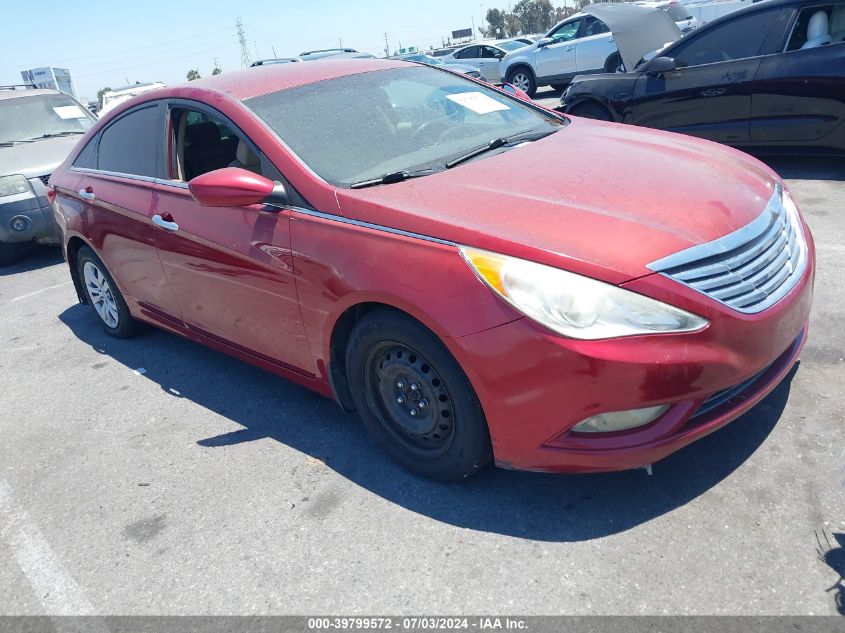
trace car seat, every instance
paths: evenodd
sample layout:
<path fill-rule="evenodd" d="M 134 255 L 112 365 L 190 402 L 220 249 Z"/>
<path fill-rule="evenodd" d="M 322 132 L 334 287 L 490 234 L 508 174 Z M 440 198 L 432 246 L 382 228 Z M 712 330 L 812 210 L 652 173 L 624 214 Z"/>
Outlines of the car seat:
<path fill-rule="evenodd" d="M 188 180 L 205 173 L 228 166 L 232 159 L 231 152 L 222 142 L 218 126 L 214 122 L 208 121 L 186 126 L 185 135 L 184 157 Z"/>
<path fill-rule="evenodd" d="M 261 169 L 260 158 L 245 141 L 239 139 L 236 151 L 236 158 L 228 166 L 242 168 L 260 175 Z"/>
<path fill-rule="evenodd" d="M 829 27 L 829 21 L 827 13 L 823 10 L 819 10 L 812 15 L 808 23 L 807 30 L 807 41 L 802 45 L 801 49 L 807 49 L 816 47 L 831 43 L 831 37 Z"/>

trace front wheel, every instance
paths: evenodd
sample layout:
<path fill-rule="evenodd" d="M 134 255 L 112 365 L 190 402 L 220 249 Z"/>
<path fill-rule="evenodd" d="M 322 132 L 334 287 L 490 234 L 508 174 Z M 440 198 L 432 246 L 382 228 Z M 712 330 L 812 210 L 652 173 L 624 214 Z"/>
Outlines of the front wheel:
<path fill-rule="evenodd" d="M 407 317 L 388 311 L 376 311 L 360 320 L 351 333 L 347 356 L 347 372 L 355 405 L 367 430 L 381 447 L 408 470 L 425 477 L 441 480 L 455 480 L 468 477 L 487 465 L 493 458 L 490 437 L 482 409 L 469 380 L 449 352 L 433 334 Z"/>
<path fill-rule="evenodd" d="M 507 76 L 507 82 L 513 85 L 526 93 L 529 97 L 533 98 L 535 96 L 537 89 L 536 81 L 532 72 L 523 67 L 519 67 L 514 70 L 510 71 Z"/>
<path fill-rule="evenodd" d="M 612 122 L 613 118 L 607 108 L 597 103 L 588 102 L 578 105 L 567 113 L 580 117 L 589 118 L 597 120 Z"/>
<path fill-rule="evenodd" d="M 77 252 L 77 271 L 85 289 L 86 298 L 100 321 L 106 333 L 117 338 L 130 338 L 143 329 L 142 324 L 132 318 L 126 303 L 113 279 L 102 262 L 90 247 L 84 246 Z"/>

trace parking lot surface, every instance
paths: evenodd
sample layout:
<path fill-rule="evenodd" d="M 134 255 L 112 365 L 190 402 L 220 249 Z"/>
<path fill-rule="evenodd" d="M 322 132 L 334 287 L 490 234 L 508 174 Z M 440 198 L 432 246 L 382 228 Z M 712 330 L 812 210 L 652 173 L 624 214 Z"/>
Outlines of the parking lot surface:
<path fill-rule="evenodd" d="M 809 341 L 797 368 L 763 403 L 731 425 L 644 471 L 599 475 L 550 475 L 489 470 L 464 483 L 445 485 L 418 479 L 399 468 L 369 442 L 356 417 L 342 413 L 334 403 L 248 365 L 156 329 L 128 342 L 106 337 L 89 308 L 78 304 L 66 267 L 56 249 L 40 249 L 20 265 L 0 271 L 0 369 L 4 378 L 0 409 L 0 610 L 4 614 L 277 614 L 325 613 L 702 614 L 835 614 L 843 589 L 831 554 L 845 538 L 845 492 L 843 488 L 845 385 L 845 167 L 841 160 L 770 160 L 787 179 L 815 234 L 819 271 Z"/>

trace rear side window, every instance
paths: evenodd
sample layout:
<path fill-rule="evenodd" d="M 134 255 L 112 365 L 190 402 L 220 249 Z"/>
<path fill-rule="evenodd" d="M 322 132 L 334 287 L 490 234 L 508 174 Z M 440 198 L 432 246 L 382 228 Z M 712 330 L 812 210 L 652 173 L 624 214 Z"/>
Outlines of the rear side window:
<path fill-rule="evenodd" d="M 159 107 L 156 105 L 133 111 L 117 120 L 103 131 L 99 142 L 97 166 L 101 170 L 127 174 L 154 177 L 158 176 L 157 169 L 157 154 L 159 146 Z"/>
<path fill-rule="evenodd" d="M 773 23 L 778 14 L 778 10 L 767 10 L 739 17 L 705 31 L 676 47 L 671 53 L 679 66 L 693 66 L 730 61 L 758 56 Z"/>
<path fill-rule="evenodd" d="M 472 46 L 464 49 L 455 54 L 454 57 L 460 59 L 473 59 L 478 58 L 480 54 L 478 46 Z"/>
<path fill-rule="evenodd" d="M 75 160 L 72 166 L 83 168 L 96 169 L 97 165 L 96 160 L 96 137 L 89 141 L 79 154 Z"/>

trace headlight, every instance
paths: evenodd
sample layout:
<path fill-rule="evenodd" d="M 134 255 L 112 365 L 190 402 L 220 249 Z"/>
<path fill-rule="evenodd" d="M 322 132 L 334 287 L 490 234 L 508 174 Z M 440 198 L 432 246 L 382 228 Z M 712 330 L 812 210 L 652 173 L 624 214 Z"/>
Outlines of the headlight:
<path fill-rule="evenodd" d="M 0 197 L 14 195 L 24 193 L 31 193 L 31 189 L 29 183 L 25 177 L 21 175 L 13 175 L 9 176 L 0 177 Z"/>
<path fill-rule="evenodd" d="M 461 246 L 459 251 L 483 282 L 507 302 L 527 316 L 548 328 L 564 336 L 584 340 L 594 340 L 645 334 L 699 331 L 710 323 L 705 319 L 656 300 L 587 277 L 544 265 L 487 251 Z"/>

